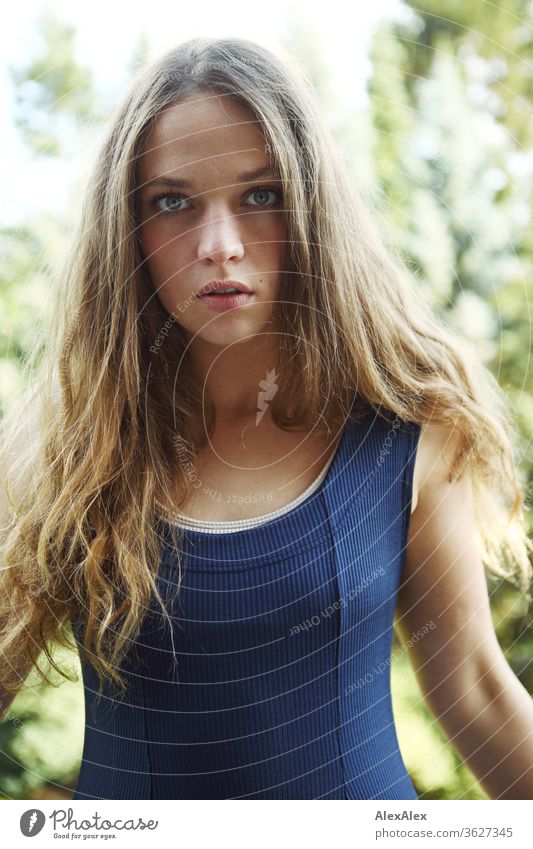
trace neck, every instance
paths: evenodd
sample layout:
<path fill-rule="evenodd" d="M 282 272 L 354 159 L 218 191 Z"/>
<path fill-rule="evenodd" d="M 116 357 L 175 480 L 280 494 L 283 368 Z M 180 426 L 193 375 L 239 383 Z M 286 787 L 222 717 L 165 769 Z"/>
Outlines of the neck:
<path fill-rule="evenodd" d="M 214 405 L 217 421 L 229 423 L 238 422 L 255 417 L 258 411 L 263 410 L 266 417 L 268 404 L 277 391 L 277 338 L 271 334 L 260 334 L 248 340 L 230 345 L 223 349 L 219 346 L 208 343 L 200 339 L 191 344 L 189 351 L 191 364 L 198 376 L 202 393 L 207 393 Z"/>

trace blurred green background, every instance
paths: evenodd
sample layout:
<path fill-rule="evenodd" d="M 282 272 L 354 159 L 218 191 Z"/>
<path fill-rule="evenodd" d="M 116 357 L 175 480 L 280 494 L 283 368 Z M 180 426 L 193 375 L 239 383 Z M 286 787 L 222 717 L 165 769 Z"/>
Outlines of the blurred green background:
<path fill-rule="evenodd" d="M 529 496 L 532 492 L 533 456 L 530 436 L 533 419 L 533 379 L 530 367 L 533 234 L 530 224 L 533 181 L 533 121 L 533 21 L 531 4 L 522 0 L 507 0 L 505 8 L 478 0 L 405 4 L 400 20 L 383 20 L 372 32 L 367 101 L 359 110 L 340 108 L 315 20 L 293 10 L 280 25 L 279 43 L 290 52 L 309 75 L 355 182 L 374 206 L 422 292 L 443 319 L 469 341 L 509 395 L 521 436 L 519 469 Z M 13 94 L 13 116 L 20 143 L 32 158 L 60 164 L 76 150 L 87 152 L 87 166 L 111 104 L 97 84 L 92 69 L 77 60 L 75 28 L 49 10 L 40 17 L 37 46 L 9 70 Z M 46 322 L 48 285 L 58 259 L 64 253 L 86 177 L 85 166 L 71 179 L 70 213 L 41 212 L 14 220 L 0 228 L 0 415 L 4 415 L 24 388 L 24 365 L 35 322 Z M 18 694 L 0 728 L 0 798 L 71 798 L 82 753 L 84 722 L 82 676 L 77 683 L 32 687 Z M 391 671 L 394 709 L 401 751 L 421 799 L 486 799 L 486 795 L 444 735 L 423 700 L 408 661 L 395 636 Z M 510 665 L 529 693 L 533 693 L 531 619 L 521 594 L 507 583 L 488 580 L 495 630 Z M 153 57 L 145 34 L 132 46 L 129 71 Z M 62 655 L 66 667 L 80 670 L 77 656 Z"/>

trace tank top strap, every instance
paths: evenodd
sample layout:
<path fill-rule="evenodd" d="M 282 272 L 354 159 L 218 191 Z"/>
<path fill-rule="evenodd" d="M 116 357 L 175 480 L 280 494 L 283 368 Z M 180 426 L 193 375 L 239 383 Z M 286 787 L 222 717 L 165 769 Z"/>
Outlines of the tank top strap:
<path fill-rule="evenodd" d="M 404 510 L 411 498 L 412 480 L 420 427 L 418 423 L 406 420 L 387 412 L 388 419 L 372 410 L 367 411 L 357 420 L 353 417 L 352 408 L 346 428 L 345 438 L 341 442 L 338 455 L 326 479 L 323 492 L 332 524 L 336 525 L 371 486 L 379 493 L 389 493 Z"/>

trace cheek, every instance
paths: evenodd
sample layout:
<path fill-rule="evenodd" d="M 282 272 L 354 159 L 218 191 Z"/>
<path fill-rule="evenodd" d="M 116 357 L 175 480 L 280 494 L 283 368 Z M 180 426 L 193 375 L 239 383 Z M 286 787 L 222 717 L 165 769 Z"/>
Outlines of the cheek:
<path fill-rule="evenodd" d="M 154 283 L 162 285 L 172 277 L 180 272 L 180 268 L 185 265 L 183 254 L 185 246 L 181 240 L 178 246 L 178 240 L 170 234 L 151 230 L 147 228 L 141 231 L 141 245 L 146 262 Z"/>
<path fill-rule="evenodd" d="M 278 226 L 270 227 L 268 232 L 263 233 L 261 238 L 265 240 L 263 257 L 270 265 L 274 264 L 278 267 L 280 271 L 284 271 L 283 265 L 286 248 L 286 230 L 284 224 Z"/>

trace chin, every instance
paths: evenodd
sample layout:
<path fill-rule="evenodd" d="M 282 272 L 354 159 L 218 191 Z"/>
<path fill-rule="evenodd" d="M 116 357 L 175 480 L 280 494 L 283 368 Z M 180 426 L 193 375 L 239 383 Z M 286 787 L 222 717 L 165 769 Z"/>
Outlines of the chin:
<path fill-rule="evenodd" d="M 191 334 L 191 338 L 200 339 L 208 343 L 215 345 L 224 345 L 237 344 L 242 341 L 244 343 L 249 343 L 256 334 L 267 332 L 269 328 L 268 322 L 264 323 L 248 322 L 228 322 L 224 323 L 215 321 L 210 326 L 197 330 L 195 334 Z"/>
<path fill-rule="evenodd" d="M 210 331 L 204 332 L 200 331 L 195 338 L 200 339 L 210 344 L 222 346 L 226 346 L 236 344 L 240 342 L 247 343 L 255 335 L 256 331 L 252 329 L 243 330 L 241 331 L 228 329 L 224 330 L 220 329 L 219 331 Z"/>

